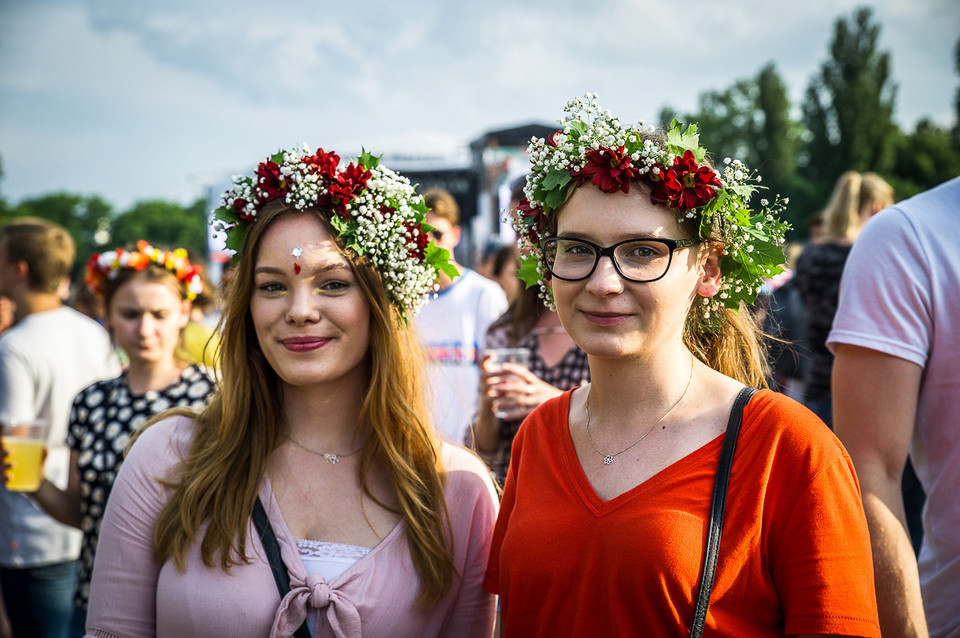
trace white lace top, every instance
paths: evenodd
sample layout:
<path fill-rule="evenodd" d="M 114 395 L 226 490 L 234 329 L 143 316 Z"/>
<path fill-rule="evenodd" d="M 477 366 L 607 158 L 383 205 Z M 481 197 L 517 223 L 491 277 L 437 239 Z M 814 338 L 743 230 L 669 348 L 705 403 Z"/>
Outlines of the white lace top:
<path fill-rule="evenodd" d="M 323 577 L 328 582 L 336 578 L 369 553 L 372 548 L 337 543 L 297 538 L 296 541 L 298 552 L 307 574 L 317 574 Z M 308 613 L 307 626 L 313 636 L 317 614 L 317 610 L 310 610 Z"/>
<path fill-rule="evenodd" d="M 338 543 L 303 539 L 296 539 L 297 548 L 302 562 L 308 574 L 318 574 L 329 582 L 337 577 L 370 552 L 370 548 Z"/>

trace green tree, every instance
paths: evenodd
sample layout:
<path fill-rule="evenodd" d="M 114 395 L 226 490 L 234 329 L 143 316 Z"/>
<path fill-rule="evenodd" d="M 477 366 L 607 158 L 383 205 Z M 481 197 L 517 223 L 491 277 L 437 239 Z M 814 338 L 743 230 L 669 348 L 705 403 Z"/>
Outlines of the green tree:
<path fill-rule="evenodd" d="M 0 190 L 0 219 L 6 219 L 8 215 L 9 209 L 9 205 L 5 197 Z M 2 160 L 2 156 L 0 156 L 0 181 L 1 183 L 4 175 Z"/>
<path fill-rule="evenodd" d="M 138 240 L 143 239 L 161 248 L 169 249 L 181 246 L 200 255 L 207 255 L 207 218 L 205 200 L 199 199 L 188 207 L 161 200 L 153 200 L 138 202 L 131 208 L 116 217 L 112 224 L 112 245 L 130 247 L 134 246 Z"/>
<path fill-rule="evenodd" d="M 108 236 L 104 232 L 108 227 L 113 208 L 104 200 L 97 196 L 85 196 L 61 192 L 25 199 L 15 206 L 9 207 L 0 214 L 0 223 L 15 217 L 29 216 L 45 219 L 64 226 L 75 240 L 77 251 L 77 260 L 72 274 L 75 281 L 82 276 L 83 266 L 91 254 L 101 249 L 102 243 Z"/>
<path fill-rule="evenodd" d="M 917 125 L 914 132 L 908 135 L 902 135 L 898 140 L 895 165 L 889 181 L 895 189 L 897 199 L 904 199 L 940 184 L 960 174 L 960 150 L 952 143 L 950 131 L 937 125 L 929 119 L 923 119 Z"/>
<path fill-rule="evenodd" d="M 802 200 L 809 189 L 804 181 L 797 176 L 797 157 L 801 148 L 804 131 L 802 125 L 791 116 L 791 106 L 786 86 L 773 64 L 769 63 L 754 77 L 737 81 L 728 89 L 703 93 L 699 96 L 698 112 L 684 115 L 680 119 L 699 124 L 702 143 L 714 154 L 715 159 L 734 156 L 760 173 L 763 178 L 763 184 L 769 191 L 791 199 L 792 203 L 787 210 L 788 221 L 796 227 L 804 215 L 795 203 L 798 198 Z M 661 116 L 671 113 L 670 109 L 663 109 Z"/>
<path fill-rule="evenodd" d="M 830 56 L 808 86 L 802 107 L 803 119 L 810 136 L 803 159 L 803 174 L 814 182 L 822 199 L 827 197 L 835 179 L 846 170 L 872 171 L 887 175 L 893 165 L 898 130 L 893 120 L 896 86 L 891 79 L 889 53 L 878 50 L 880 26 L 873 22 L 871 9 L 863 7 L 855 11 L 851 20 L 841 18 L 836 21 L 833 39 L 829 48 Z"/>
<path fill-rule="evenodd" d="M 953 143 L 958 152 L 960 152 L 960 88 L 958 88 L 956 93 L 955 102 L 955 124 L 953 130 Z M 958 74 L 960 74 L 960 38 L 958 38 L 955 48 L 955 69 Z"/>

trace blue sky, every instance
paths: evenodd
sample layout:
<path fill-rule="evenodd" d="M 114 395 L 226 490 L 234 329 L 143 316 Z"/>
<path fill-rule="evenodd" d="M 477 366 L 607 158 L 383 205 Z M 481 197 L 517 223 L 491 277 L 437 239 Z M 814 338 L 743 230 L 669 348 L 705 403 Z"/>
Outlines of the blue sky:
<path fill-rule="evenodd" d="M 765 0 L 660 2 L 613 0 L 590 3 L 561 0 L 450 2 L 372 0 L 366 3 L 290 0 L 281 4 L 240 0 L 168 0 L 160 4 L 127 0 L 0 0 L 0 153 L 4 174 L 0 190 L 9 201 L 57 190 L 101 195 L 120 210 L 141 199 L 160 198 L 188 203 L 231 173 L 246 172 L 272 151 L 303 141 L 351 155 L 363 146 L 374 152 L 446 153 L 461 147 L 487 130 L 532 122 L 555 123 L 568 99 L 588 91 L 599 93 L 602 104 L 626 120 L 653 120 L 665 104 L 682 111 L 694 110 L 700 92 L 724 89 L 772 61 L 789 86 L 795 105 L 826 55 L 834 21 L 863 3 L 844 0 L 810 0 L 790 3 Z M 954 0 L 881 0 L 870 5 L 882 27 L 880 47 L 891 52 L 898 91 L 896 120 L 907 129 L 924 116 L 952 126 L 954 97 L 960 80 L 953 67 L 953 49 L 960 30 L 960 4 Z"/>

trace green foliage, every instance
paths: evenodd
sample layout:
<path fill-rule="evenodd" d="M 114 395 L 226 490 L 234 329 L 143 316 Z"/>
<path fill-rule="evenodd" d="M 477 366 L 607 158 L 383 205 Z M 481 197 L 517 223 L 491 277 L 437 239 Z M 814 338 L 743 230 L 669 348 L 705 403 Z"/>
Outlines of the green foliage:
<path fill-rule="evenodd" d="M 896 86 L 890 77 L 890 54 L 878 49 L 880 26 L 874 22 L 870 8 L 863 7 L 856 10 L 851 20 L 840 18 L 835 23 L 833 39 L 829 47 L 830 56 L 808 86 L 803 106 L 803 118 L 810 135 L 805 154 L 804 175 L 822 185 L 822 196 L 827 197 L 834 180 L 847 170 L 871 171 L 886 175 L 893 168 L 897 128 L 893 120 Z"/>
<path fill-rule="evenodd" d="M 960 151 L 960 88 L 956 90 L 955 105 L 955 121 L 952 133 L 952 140 L 955 150 Z M 955 57 L 955 71 L 960 75 L 960 38 L 959 36 L 954 49 Z"/>
<path fill-rule="evenodd" d="M 99 241 L 107 237 L 112 209 L 106 201 L 97 196 L 84 196 L 66 193 L 53 193 L 23 200 L 17 206 L 0 206 L 0 225 L 16 217 L 36 217 L 56 223 L 66 228 L 74 240 L 77 251 L 77 258 L 72 274 L 75 281 L 81 275 L 83 266 L 90 255 L 100 249 Z"/>
<path fill-rule="evenodd" d="M 160 248 L 168 249 L 183 247 L 195 254 L 206 255 L 207 249 L 207 216 L 204 200 L 200 199 L 190 206 L 185 207 L 175 203 L 158 200 L 152 200 L 139 202 L 113 220 L 111 247 L 118 246 L 127 247 L 134 246 L 138 240 L 143 239 Z"/>
<path fill-rule="evenodd" d="M 802 179 L 797 176 L 797 160 L 804 133 L 802 125 L 791 116 L 791 106 L 786 86 L 771 62 L 754 77 L 737 81 L 731 88 L 700 94 L 698 112 L 685 115 L 686 120 L 699 123 L 701 141 L 712 153 L 715 161 L 727 157 L 739 159 L 762 175 L 768 194 L 779 194 L 795 202 L 797 194 L 803 191 Z M 785 219 L 795 227 L 802 221 L 796 206 L 790 205 L 785 212 Z M 672 111 L 663 109 L 661 116 Z"/>
<path fill-rule="evenodd" d="M 950 132 L 927 119 L 923 119 L 917 125 L 913 133 L 898 136 L 895 165 L 889 181 L 895 189 L 897 199 L 907 198 L 960 175 L 960 153 L 952 143 Z"/>

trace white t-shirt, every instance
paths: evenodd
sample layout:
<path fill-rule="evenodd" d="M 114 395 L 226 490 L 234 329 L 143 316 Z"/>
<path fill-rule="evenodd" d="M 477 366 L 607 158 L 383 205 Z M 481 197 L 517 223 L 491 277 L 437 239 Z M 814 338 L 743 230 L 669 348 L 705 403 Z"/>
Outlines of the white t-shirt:
<path fill-rule="evenodd" d="M 832 351 L 839 343 L 861 346 L 919 364 L 924 369 L 910 456 L 927 497 L 923 515 L 924 538 L 918 562 L 924 605 L 931 636 L 960 636 L 960 455 L 960 177 L 885 210 L 871 219 L 855 242 L 843 274 L 838 310 L 827 342 Z"/>
<path fill-rule="evenodd" d="M 434 420 L 442 436 L 450 441 L 460 444 L 477 410 L 479 394 L 479 357 L 484 347 L 487 329 L 507 308 L 506 296 L 498 284 L 468 269 L 454 283 L 425 305 L 416 319 L 428 364 L 427 369 L 430 396 Z"/>
<path fill-rule="evenodd" d="M 95 321 L 68 307 L 28 315 L 0 337 L 0 419 L 44 419 L 50 423 L 47 439 L 48 455 L 45 464 L 46 479 L 64 489 L 68 480 L 69 450 L 65 443 L 71 406 L 74 398 L 81 390 L 95 381 L 119 376 L 120 368 L 106 331 Z M 79 530 L 62 525 L 46 514 L 27 495 L 0 488 L 0 565 L 14 568 L 29 567 L 75 559 L 79 552 L 81 534 Z"/>

